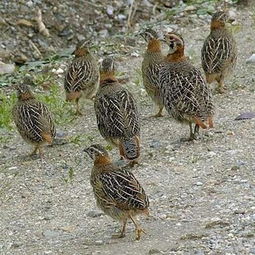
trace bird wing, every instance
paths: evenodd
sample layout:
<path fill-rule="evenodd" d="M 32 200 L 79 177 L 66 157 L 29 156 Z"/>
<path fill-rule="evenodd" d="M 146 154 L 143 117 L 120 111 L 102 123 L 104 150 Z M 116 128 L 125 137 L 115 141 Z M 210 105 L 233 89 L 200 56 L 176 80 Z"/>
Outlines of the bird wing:
<path fill-rule="evenodd" d="M 226 63 L 226 60 L 230 60 L 232 57 L 233 47 L 234 47 L 232 42 L 230 38 L 224 37 L 212 38 L 209 36 L 205 42 L 202 49 L 202 65 L 205 72 L 212 73 L 218 73 L 222 71 L 222 69 Z"/>
<path fill-rule="evenodd" d="M 101 187 L 95 191 L 98 198 L 105 201 L 109 205 L 113 205 L 123 210 L 141 209 L 145 209 L 149 206 L 149 202 L 144 190 L 131 172 L 123 170 L 119 171 L 105 172 L 97 176 L 97 187 Z"/>
<path fill-rule="evenodd" d="M 42 134 L 50 134 L 53 138 L 55 135 L 55 129 L 51 114 L 48 109 L 43 103 L 36 101 L 29 104 L 22 104 L 15 107 L 18 107 L 16 111 L 16 113 L 14 119 L 18 129 L 22 131 L 22 133 L 25 133 L 28 138 L 33 141 L 39 142 L 44 140 Z"/>
<path fill-rule="evenodd" d="M 70 66 L 69 67 L 67 73 L 65 77 L 65 81 L 64 86 L 66 91 L 79 91 L 83 89 L 84 89 L 84 85 L 90 81 L 92 79 L 93 75 L 93 71 L 94 69 L 91 61 L 87 61 L 86 59 L 82 58 L 77 58 L 79 59 L 74 59 Z"/>
<path fill-rule="evenodd" d="M 98 128 L 103 136 L 110 137 L 119 137 L 126 136 L 128 132 L 131 135 L 139 133 L 140 128 L 138 119 L 138 115 L 136 105 L 133 97 L 128 91 L 123 89 L 112 94 L 106 94 L 96 97 L 95 104 L 95 108 L 97 119 Z"/>

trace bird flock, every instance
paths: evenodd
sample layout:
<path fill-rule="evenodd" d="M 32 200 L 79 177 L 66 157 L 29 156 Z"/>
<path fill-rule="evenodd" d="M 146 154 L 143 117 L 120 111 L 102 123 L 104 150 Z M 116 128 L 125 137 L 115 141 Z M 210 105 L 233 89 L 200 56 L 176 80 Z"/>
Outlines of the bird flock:
<path fill-rule="evenodd" d="M 64 84 L 66 95 L 66 100 L 76 102 L 76 115 L 82 115 L 79 104 L 80 97 L 93 100 L 98 129 L 103 138 L 113 146 L 118 148 L 120 157 L 125 164 L 121 167 L 114 163 L 106 149 L 101 144 L 93 144 L 84 150 L 94 161 L 90 180 L 98 207 L 104 211 L 104 213 L 121 222 L 122 226 L 120 233 L 117 237 L 124 237 L 126 224 L 129 219 L 134 223 L 136 240 L 141 239 L 141 234 L 145 232 L 135 219 L 136 215 L 149 213 L 149 200 L 143 188 L 130 170 L 135 164 L 139 164 L 140 148 L 140 120 L 136 102 L 133 96 L 127 89 L 122 87 L 115 75 L 116 70 L 114 60 L 108 57 L 103 60 L 99 68 L 96 60 L 90 51 L 90 41 L 81 41 L 77 46 L 74 52 L 75 56 L 66 73 Z M 229 17 L 225 11 L 219 11 L 212 16 L 210 34 L 205 40 L 201 52 L 201 60 L 206 79 L 198 69 L 189 60 L 184 54 L 185 44 L 181 35 L 174 32 L 166 32 L 162 38 L 153 29 L 146 29 L 140 33 L 147 43 L 147 48 L 145 52 L 142 64 L 142 74 L 145 90 L 160 110 L 152 117 L 161 117 L 164 108 L 172 118 L 179 122 L 187 124 L 190 130 L 190 137 L 183 139 L 190 141 L 198 138 L 200 128 L 205 129 L 214 127 L 213 119 L 215 110 L 212 93 L 208 84 L 216 81 L 218 85 L 218 92 L 223 93 L 226 89 L 224 82 L 225 78 L 230 74 L 235 65 L 237 57 L 236 45 L 231 32 L 225 27 Z M 42 146 L 46 144 L 51 144 L 55 136 L 56 132 L 52 115 L 45 104 L 38 101 L 26 84 L 16 85 L 18 101 L 13 108 L 13 119 L 20 134 L 24 140 L 34 146 L 33 155 L 38 151 L 40 156 L 43 157 Z M 167 43 L 169 52 L 165 56 L 161 50 L 161 43 Z"/>

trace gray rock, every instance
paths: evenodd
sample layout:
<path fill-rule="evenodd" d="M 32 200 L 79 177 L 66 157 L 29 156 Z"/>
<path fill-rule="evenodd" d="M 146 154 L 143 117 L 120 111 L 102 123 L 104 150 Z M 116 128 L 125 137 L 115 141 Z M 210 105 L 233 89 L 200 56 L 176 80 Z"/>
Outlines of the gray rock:
<path fill-rule="evenodd" d="M 246 61 L 247 64 L 254 64 L 255 62 L 255 54 L 252 54 Z"/>
<path fill-rule="evenodd" d="M 96 211 L 94 210 L 89 212 L 88 211 L 87 216 L 90 217 L 94 218 L 99 217 L 103 215 L 104 215 L 104 213 L 100 211 Z"/>

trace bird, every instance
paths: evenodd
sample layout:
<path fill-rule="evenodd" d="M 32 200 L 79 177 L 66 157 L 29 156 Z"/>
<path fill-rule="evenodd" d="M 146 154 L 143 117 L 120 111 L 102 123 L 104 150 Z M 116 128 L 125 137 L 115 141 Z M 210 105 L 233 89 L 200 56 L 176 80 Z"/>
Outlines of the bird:
<path fill-rule="evenodd" d="M 172 32 L 164 34 L 165 41 L 169 47 L 169 51 L 160 70 L 159 79 L 160 92 L 163 99 L 164 106 L 170 115 L 176 120 L 180 122 L 189 124 L 190 130 L 190 137 L 182 140 L 192 140 L 196 139 L 199 132 L 200 127 L 204 129 L 208 127 L 212 128 L 213 126 L 214 104 L 213 104 L 211 91 L 204 79 L 201 73 L 197 68 L 193 66 L 184 54 L 184 46 L 185 48 L 183 37 L 177 33 Z M 195 124 L 194 131 L 192 126 L 193 122 Z"/>
<path fill-rule="evenodd" d="M 90 40 L 83 40 L 77 44 L 75 51 L 73 52 L 75 56 L 68 68 L 65 77 L 64 86 L 66 94 L 66 101 L 75 101 L 76 105 L 76 110 L 75 115 L 82 115 L 79 105 L 79 101 L 82 96 L 85 98 L 93 100 L 94 95 L 95 96 L 98 86 L 99 72 L 97 62 L 92 54 L 89 49 L 91 42 Z"/>
<path fill-rule="evenodd" d="M 225 78 L 231 74 L 235 66 L 237 59 L 237 52 L 236 43 L 231 32 L 226 28 L 226 23 L 229 19 L 227 12 L 223 11 L 220 11 L 215 13 L 212 17 L 211 22 L 211 30 L 209 35 L 206 39 L 203 45 L 201 52 L 202 67 L 205 73 L 207 82 L 210 83 L 217 81 L 218 85 L 218 91 L 224 94 L 225 90 L 224 82 Z"/>
<path fill-rule="evenodd" d="M 145 29 L 147 30 L 141 32 L 140 34 L 145 40 L 148 43 L 147 48 L 144 54 L 142 64 L 142 74 L 143 82 L 145 89 L 147 93 L 152 99 L 157 106 L 158 106 L 159 110 L 153 117 L 162 117 L 163 115 L 162 113 L 164 106 L 159 92 L 158 81 L 160 66 L 164 59 L 164 57 L 161 51 L 161 40 L 156 31 L 155 31 L 151 29 Z"/>
<path fill-rule="evenodd" d="M 28 85 L 24 84 L 15 85 L 17 91 L 17 95 L 18 101 L 13 107 L 12 112 L 13 118 L 19 133 L 24 140 L 34 146 L 34 151 L 29 155 L 36 155 L 38 150 L 41 158 L 43 156 L 42 147 L 45 144 L 51 144 L 54 138 L 56 133 L 55 126 L 52 115 L 47 106 L 43 103 L 37 100 L 30 89 Z"/>
<path fill-rule="evenodd" d="M 115 63 L 112 57 L 107 57 L 102 62 L 100 68 L 100 83 L 98 91 L 95 97 L 94 105 L 99 132 L 104 138 L 108 142 L 112 145 L 119 148 L 120 157 L 129 161 L 130 166 L 133 166 L 138 163 L 138 159 L 140 155 L 140 120 L 135 100 L 132 94 L 126 89 L 121 86 L 115 76 Z"/>
<path fill-rule="evenodd" d="M 92 186 L 95 198 L 98 206 L 105 214 L 122 223 L 122 227 L 119 235 L 115 236 L 121 238 L 125 236 L 125 231 L 127 222 L 129 218 L 133 222 L 135 226 L 136 240 L 140 240 L 141 234 L 145 232 L 136 221 L 135 216 L 141 214 L 149 215 L 149 200 L 143 188 L 131 171 L 120 168 L 115 164 L 112 161 L 110 156 L 101 144 L 94 144 L 84 150 L 94 161 L 94 165 L 91 171 L 90 182 Z"/>

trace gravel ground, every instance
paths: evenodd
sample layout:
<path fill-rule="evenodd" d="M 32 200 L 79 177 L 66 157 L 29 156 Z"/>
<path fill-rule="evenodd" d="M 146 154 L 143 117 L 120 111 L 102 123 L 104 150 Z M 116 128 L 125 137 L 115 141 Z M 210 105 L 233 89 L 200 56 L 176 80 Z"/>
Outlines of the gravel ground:
<path fill-rule="evenodd" d="M 82 151 L 91 141 L 106 144 L 98 134 L 92 102 L 84 102 L 83 109 L 86 115 L 59 129 L 72 137 L 83 134 L 84 138 L 80 143 L 69 142 L 67 144 L 45 148 L 45 160 L 33 160 L 24 156 L 29 152 L 30 148 L 17 133 L 8 132 L 9 141 L 1 145 L 0 158 L 0 254 L 8 255 L 19 254 L 157 254 L 192 254 L 196 255 L 209 254 L 255 254 L 255 194 L 254 183 L 255 161 L 253 152 L 255 141 L 255 120 L 237 121 L 233 120 L 241 113 L 255 110 L 255 100 L 254 89 L 255 81 L 254 66 L 245 64 L 246 60 L 254 50 L 254 23 L 252 12 L 245 10 L 238 13 L 238 21 L 241 28 L 235 35 L 239 49 L 238 62 L 234 76 L 227 81 L 228 92 L 224 95 L 216 94 L 214 98 L 217 109 L 215 120 L 215 129 L 209 132 L 202 132 L 200 140 L 190 143 L 181 143 L 180 138 L 188 135 L 188 127 L 180 125 L 166 115 L 159 119 L 147 118 L 153 111 L 152 103 L 141 88 L 134 83 L 136 70 L 141 66 L 141 56 L 128 58 L 118 65 L 131 77 L 128 87 L 135 95 L 139 104 L 142 117 L 142 148 L 141 165 L 137 166 L 133 171 L 144 187 L 150 199 L 150 217 L 139 219 L 147 234 L 139 241 L 134 241 L 133 225 L 129 223 L 126 238 L 117 240 L 110 237 L 120 226 L 97 209 L 90 185 L 89 179 L 92 162 Z M 187 51 L 196 65 L 200 65 L 199 57 L 203 40 L 208 32 L 208 25 L 202 25 L 198 29 L 188 25 L 183 28 L 184 38 L 188 47 Z M 117 151 L 112 149 L 111 154 L 117 159 Z"/>

